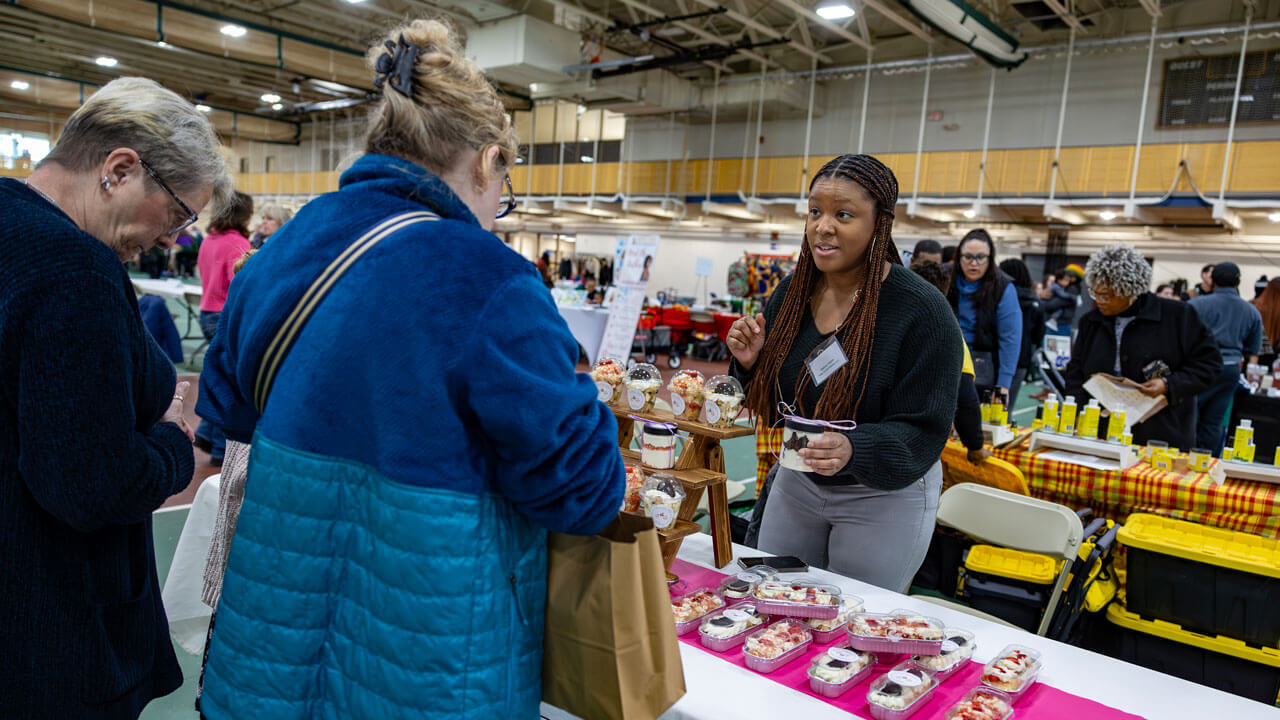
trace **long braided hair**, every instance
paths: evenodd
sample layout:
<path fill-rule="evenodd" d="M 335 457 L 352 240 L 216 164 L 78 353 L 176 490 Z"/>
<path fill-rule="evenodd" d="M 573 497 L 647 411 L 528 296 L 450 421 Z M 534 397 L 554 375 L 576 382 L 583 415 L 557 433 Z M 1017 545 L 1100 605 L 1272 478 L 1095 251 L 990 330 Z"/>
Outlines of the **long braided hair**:
<path fill-rule="evenodd" d="M 901 265 L 901 259 L 891 234 L 899 185 L 892 171 L 873 156 L 846 154 L 829 161 L 815 175 L 809 186 L 810 193 L 819 179 L 840 178 L 854 182 L 866 190 L 876 203 L 876 220 L 865 265 L 861 270 L 865 277 L 861 293 L 836 333 L 848 362 L 827 380 L 816 408 L 804 408 L 802 398 L 811 381 L 810 373 L 803 371 L 795 389 L 796 411 L 802 416 L 828 420 L 855 419 L 866 385 L 865 369 L 870 356 L 884 274 L 880 269 L 886 261 Z M 777 389 L 774 381 L 782 364 L 790 353 L 806 309 L 815 293 L 822 275 L 816 266 L 806 237 L 791 281 L 758 359 L 755 374 L 756 381 L 751 384 L 746 403 L 763 424 L 771 424 L 776 420 Z"/>

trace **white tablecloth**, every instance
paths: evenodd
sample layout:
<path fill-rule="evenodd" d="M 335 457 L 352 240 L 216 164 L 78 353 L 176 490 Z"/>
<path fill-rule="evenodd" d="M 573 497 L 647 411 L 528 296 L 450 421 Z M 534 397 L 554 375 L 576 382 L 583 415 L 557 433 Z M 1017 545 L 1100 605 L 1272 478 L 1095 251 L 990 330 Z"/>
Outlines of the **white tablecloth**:
<path fill-rule="evenodd" d="M 827 572 L 814 569 L 809 574 L 863 598 L 869 610 L 888 611 L 899 608 L 912 609 L 976 633 L 979 642 L 973 659 L 985 662 L 1009 643 L 1020 643 L 1041 651 L 1044 667 L 1039 680 L 1067 692 L 1154 720 L 1188 719 L 1277 720 L 1280 710 L 1259 703 L 977 618 Z M 682 642 L 680 646 L 688 693 L 662 716 L 665 720 L 719 720 L 733 717 L 820 720 L 848 720 L 852 715 Z M 696 534 L 685 539 L 678 558 L 709 568 L 713 567 L 710 535 Z M 573 717 L 544 703 L 541 714 L 551 720 L 566 720 Z M 758 550 L 734 545 L 735 557 L 762 555 Z M 735 564 L 719 570 L 729 571 Z"/>
<path fill-rule="evenodd" d="M 602 341 L 609 315 L 608 311 L 603 309 L 581 308 L 557 305 L 558 310 L 567 323 L 573 336 L 583 347 L 586 352 L 589 362 L 594 362 L 598 353 Z"/>
<path fill-rule="evenodd" d="M 143 279 L 133 278 L 132 282 L 135 288 L 142 293 L 179 300 L 185 300 L 185 293 L 191 293 L 202 296 L 202 286 L 198 284 L 188 284 L 176 279 Z"/>

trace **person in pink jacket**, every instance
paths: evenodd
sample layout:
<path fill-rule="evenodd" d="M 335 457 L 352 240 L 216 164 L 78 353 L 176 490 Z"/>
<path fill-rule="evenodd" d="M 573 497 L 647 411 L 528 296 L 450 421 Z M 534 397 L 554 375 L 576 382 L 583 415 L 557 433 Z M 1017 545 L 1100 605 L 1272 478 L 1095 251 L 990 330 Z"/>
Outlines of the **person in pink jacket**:
<path fill-rule="evenodd" d="M 222 207 L 217 215 L 210 221 L 208 234 L 200 247 L 197 263 L 203 291 L 200 309 L 200 324 L 205 338 L 211 342 L 217 330 L 218 323 L 234 273 L 234 265 L 250 248 L 247 226 L 255 211 L 252 196 L 236 191 L 232 199 Z M 222 428 L 203 420 L 195 434 L 195 445 L 209 454 L 213 465 L 221 465 L 226 443 Z"/>

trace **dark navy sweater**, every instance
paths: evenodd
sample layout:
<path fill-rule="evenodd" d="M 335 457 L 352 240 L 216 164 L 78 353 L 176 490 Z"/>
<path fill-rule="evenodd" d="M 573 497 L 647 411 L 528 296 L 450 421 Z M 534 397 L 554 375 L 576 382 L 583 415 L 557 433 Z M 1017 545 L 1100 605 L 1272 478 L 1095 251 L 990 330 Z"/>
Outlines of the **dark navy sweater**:
<path fill-rule="evenodd" d="M 192 479 L 194 457 L 187 437 L 174 423 L 158 423 L 173 396 L 175 377 L 173 367 L 142 326 L 135 297 L 124 268 L 111 249 L 76 226 L 65 214 L 19 181 L 0 178 L 0 203 L 5 221 L 0 231 L 0 549 L 0 714 L 7 718 L 135 718 L 147 701 L 180 687 L 182 678 L 169 638 L 153 555 L 151 513 Z"/>

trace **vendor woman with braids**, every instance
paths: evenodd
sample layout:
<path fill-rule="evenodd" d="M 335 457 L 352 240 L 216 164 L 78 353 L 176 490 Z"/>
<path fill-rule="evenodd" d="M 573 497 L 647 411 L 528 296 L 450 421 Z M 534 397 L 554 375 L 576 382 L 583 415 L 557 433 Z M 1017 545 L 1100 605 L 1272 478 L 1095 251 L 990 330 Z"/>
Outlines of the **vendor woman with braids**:
<path fill-rule="evenodd" d="M 868 155 L 844 155 L 825 164 L 811 182 L 804 240 L 795 272 L 779 284 L 762 314 L 737 320 L 727 336 L 734 359 L 730 371 L 743 382 L 760 428 L 779 421 L 781 402 L 790 414 L 823 421 L 856 421 L 856 430 L 828 432 L 799 452 L 814 472 L 803 473 L 779 467 L 765 508 L 758 548 L 777 554 L 798 556 L 806 563 L 896 591 L 905 590 L 924 559 L 934 526 L 942 480 L 939 459 L 954 417 L 962 354 L 960 329 L 942 294 L 902 265 L 891 234 L 898 183 L 889 168 Z"/>

